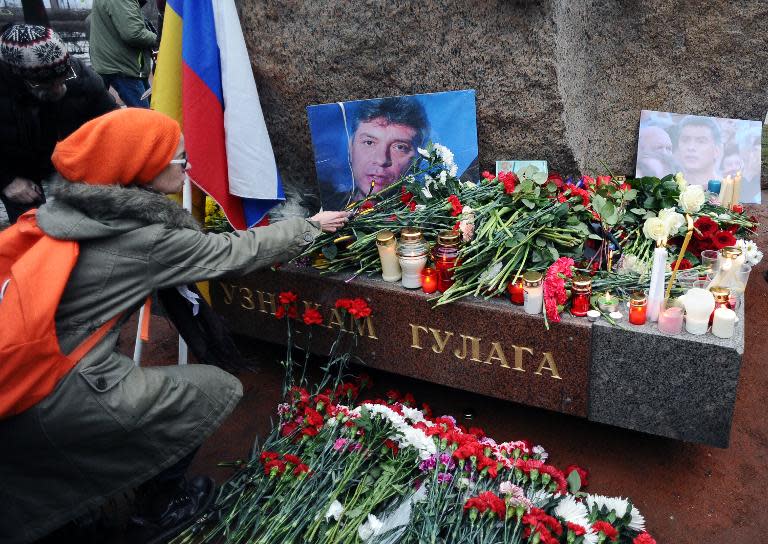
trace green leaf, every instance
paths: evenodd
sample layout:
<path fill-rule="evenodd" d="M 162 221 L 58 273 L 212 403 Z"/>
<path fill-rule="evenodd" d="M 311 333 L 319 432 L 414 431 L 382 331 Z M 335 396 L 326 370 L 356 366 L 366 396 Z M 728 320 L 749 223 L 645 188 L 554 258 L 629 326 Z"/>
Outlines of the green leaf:
<path fill-rule="evenodd" d="M 548 177 L 544 172 L 537 172 L 533 174 L 530 177 L 533 181 L 539 185 L 543 185 L 547 181 Z"/>
<path fill-rule="evenodd" d="M 607 203 L 606 199 L 602 196 L 597 194 L 592 197 L 592 206 L 599 214 L 604 215 L 600 212 Z"/>
<path fill-rule="evenodd" d="M 625 192 L 623 198 L 624 201 L 629 201 L 633 200 L 637 197 L 638 193 L 638 191 L 634 189 L 630 189 Z"/>
<path fill-rule="evenodd" d="M 535 203 L 530 200 L 526 199 L 522 199 L 521 201 L 526 207 L 530 209 L 534 209 L 535 207 Z"/>
<path fill-rule="evenodd" d="M 558 250 L 553 246 L 548 246 L 548 249 L 552 257 L 553 261 L 556 261 L 560 256 Z"/>
<path fill-rule="evenodd" d="M 333 260 L 337 257 L 338 253 L 338 248 L 333 242 L 322 247 L 321 251 L 324 256 L 327 260 Z"/>
<path fill-rule="evenodd" d="M 635 214 L 639 216 L 644 216 L 646 212 L 646 210 L 642 208 L 632 208 L 630 211 Z"/>
<path fill-rule="evenodd" d="M 544 238 L 537 237 L 534 241 L 535 245 L 539 247 L 545 247 L 546 245 L 546 240 L 542 239 Z"/>
<path fill-rule="evenodd" d="M 647 209 L 652 209 L 656 207 L 656 198 L 652 196 L 648 196 L 645 200 L 643 204 L 643 207 Z"/>
<path fill-rule="evenodd" d="M 576 470 L 572 470 L 567 478 L 568 488 L 571 493 L 575 493 L 579 491 L 581 487 L 581 479 L 578 472 Z"/>
<path fill-rule="evenodd" d="M 578 212 L 583 211 L 586 209 L 584 205 L 580 204 L 577 204 L 572 208 L 574 212 Z"/>
<path fill-rule="evenodd" d="M 602 237 L 594 233 L 590 233 L 588 237 L 591 239 L 602 241 L 603 239 Z"/>

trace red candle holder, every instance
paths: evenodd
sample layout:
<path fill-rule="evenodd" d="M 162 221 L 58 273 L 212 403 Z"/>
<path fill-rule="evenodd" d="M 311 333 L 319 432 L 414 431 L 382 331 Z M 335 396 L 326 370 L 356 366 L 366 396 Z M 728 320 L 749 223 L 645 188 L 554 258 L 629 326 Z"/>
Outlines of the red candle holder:
<path fill-rule="evenodd" d="M 644 292 L 634 292 L 630 297 L 629 320 L 632 325 L 644 325 L 647 320 L 647 298 Z"/>
<path fill-rule="evenodd" d="M 523 281 L 522 277 L 516 281 L 509 284 L 507 290 L 510 295 L 510 299 L 513 304 L 518 305 L 524 305 L 525 297 Z"/>
<path fill-rule="evenodd" d="M 422 287 L 423 292 L 427 294 L 431 294 L 437 291 L 438 283 L 438 273 L 434 268 L 426 267 L 421 271 Z"/>

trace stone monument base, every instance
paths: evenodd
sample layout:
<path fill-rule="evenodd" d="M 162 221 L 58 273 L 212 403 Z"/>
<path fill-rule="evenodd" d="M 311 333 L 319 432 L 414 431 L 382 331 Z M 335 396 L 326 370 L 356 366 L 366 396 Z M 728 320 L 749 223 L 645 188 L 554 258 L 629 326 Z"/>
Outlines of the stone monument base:
<path fill-rule="evenodd" d="M 351 342 L 353 326 L 358 329 L 360 341 L 355 353 L 371 367 L 473 392 L 582 417 L 589 420 L 681 440 L 727 448 L 743 348 L 743 312 L 734 338 L 724 341 L 711 335 L 695 336 L 685 333 L 677 337 L 660 335 L 654 325 L 634 326 L 625 323 L 618 326 L 565 316 L 547 332 L 541 315 L 531 316 L 505 299 L 467 299 L 432 310 L 432 296 L 375 278 L 356 278 L 351 282 L 343 275 L 323 276 L 311 269 L 288 266 L 276 271 L 263 271 L 238 279 L 210 283 L 213 307 L 224 316 L 235 334 L 285 344 L 287 337 L 285 322 L 275 318 L 278 292 L 291 290 L 300 296 L 300 311 L 310 306 L 321 310 L 325 323 L 312 327 L 311 351 L 326 355 L 336 337 Z M 337 298 L 365 297 L 374 312 L 370 317 L 355 322 L 333 307 Z M 295 324 L 296 345 L 306 346 L 310 327 L 299 322 Z"/>

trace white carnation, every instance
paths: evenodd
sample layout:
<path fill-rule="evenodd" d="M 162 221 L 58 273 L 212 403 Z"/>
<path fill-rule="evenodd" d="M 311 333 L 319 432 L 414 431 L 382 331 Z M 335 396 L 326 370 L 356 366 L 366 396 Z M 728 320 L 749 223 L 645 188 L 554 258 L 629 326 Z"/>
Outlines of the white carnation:
<path fill-rule="evenodd" d="M 425 158 L 428 159 L 430 158 L 430 153 L 425 149 L 419 147 L 417 150 L 420 155 Z"/>
<path fill-rule="evenodd" d="M 367 519 L 358 529 L 358 534 L 362 541 L 367 541 L 372 537 L 378 535 L 381 531 L 383 524 L 377 517 L 372 514 L 369 514 Z"/>
<path fill-rule="evenodd" d="M 685 213 L 696 213 L 699 211 L 706 200 L 706 196 L 703 187 L 696 185 L 688 186 L 680 193 L 678 204 Z"/>
<path fill-rule="evenodd" d="M 439 175 L 439 182 L 443 185 L 445 185 L 447 180 L 448 173 L 444 170 L 442 170 Z"/>
<path fill-rule="evenodd" d="M 325 515 L 326 522 L 331 518 L 332 518 L 338 521 L 343 513 L 344 509 L 343 505 L 336 499 L 330 506 L 328 510 Z"/>
<path fill-rule="evenodd" d="M 421 190 L 426 199 L 430 199 L 432 198 L 432 194 L 429 190 L 427 186 L 423 186 Z"/>

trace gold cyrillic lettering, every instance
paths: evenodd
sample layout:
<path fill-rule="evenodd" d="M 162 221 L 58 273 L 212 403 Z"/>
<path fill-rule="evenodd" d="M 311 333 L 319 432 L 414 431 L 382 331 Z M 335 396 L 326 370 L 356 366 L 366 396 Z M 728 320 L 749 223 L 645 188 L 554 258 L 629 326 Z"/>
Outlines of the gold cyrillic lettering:
<path fill-rule="evenodd" d="M 524 372 L 523 363 L 523 353 L 526 352 L 532 355 L 534 353 L 532 349 L 527 347 L 512 345 L 515 352 L 514 366 L 514 370 Z"/>
<path fill-rule="evenodd" d="M 239 289 L 239 293 L 242 299 L 241 307 L 247 310 L 254 310 L 256 306 L 253 300 L 253 293 L 248 287 L 242 287 Z"/>
<path fill-rule="evenodd" d="M 331 316 L 329 321 L 326 327 L 330 329 L 334 329 L 334 325 L 338 326 L 339 329 L 343 331 L 347 331 L 347 330 L 344 324 L 343 318 L 338 308 L 333 308 L 331 312 Z"/>
<path fill-rule="evenodd" d="M 427 332 L 429 331 L 426 327 L 418 325 L 410 324 L 412 335 L 412 342 L 411 347 L 417 349 L 424 349 L 421 345 L 420 338 L 420 331 Z"/>
<path fill-rule="evenodd" d="M 224 303 L 228 305 L 233 302 L 233 297 L 235 293 L 236 285 L 234 284 L 230 284 L 221 282 L 220 285 L 224 293 L 224 300 L 223 298 Z"/>
<path fill-rule="evenodd" d="M 542 375 L 542 370 L 546 369 L 550 371 L 553 379 L 562 379 L 559 374 L 555 361 L 551 352 L 544 352 L 542 360 L 535 374 Z"/>
<path fill-rule="evenodd" d="M 461 351 L 457 347 L 453 352 L 454 356 L 461 360 L 465 360 L 468 354 L 467 343 L 469 339 L 471 342 L 471 355 L 470 360 L 476 362 L 482 362 L 480 358 L 480 344 L 481 338 L 479 338 L 461 334 L 460 337 L 462 340 L 462 346 Z"/>
<path fill-rule="evenodd" d="M 257 290 L 256 293 L 258 298 L 259 306 L 259 311 L 263 313 L 267 313 L 273 315 L 275 314 L 277 309 L 276 298 L 274 293 L 267 293 Z M 269 305 L 270 309 L 267 309 L 267 304 Z"/>
<path fill-rule="evenodd" d="M 501 346 L 499 342 L 493 342 L 492 346 L 487 358 L 483 363 L 491 365 L 493 360 L 499 360 L 501 364 L 499 365 L 504 368 L 510 368 L 506 360 L 505 355 Z"/>
<path fill-rule="evenodd" d="M 453 332 L 445 331 L 447 335 L 443 338 L 440 337 L 440 331 L 436 329 L 430 327 L 429 330 L 431 331 L 436 343 L 432 345 L 432 351 L 437 354 L 439 354 L 443 352 L 448 341 L 453 336 Z"/>
<path fill-rule="evenodd" d="M 363 319 L 354 320 L 356 321 L 358 333 L 361 337 L 365 335 L 365 330 L 367 327 L 368 331 L 367 337 L 373 339 L 378 339 L 375 334 L 371 317 L 369 315 Z"/>

